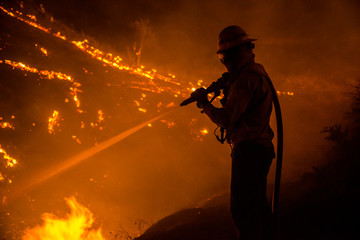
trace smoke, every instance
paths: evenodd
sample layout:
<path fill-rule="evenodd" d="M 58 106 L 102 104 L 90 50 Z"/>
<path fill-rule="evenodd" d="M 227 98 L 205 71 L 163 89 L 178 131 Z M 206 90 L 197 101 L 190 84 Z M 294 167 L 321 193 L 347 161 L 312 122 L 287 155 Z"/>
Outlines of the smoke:
<path fill-rule="evenodd" d="M 264 65 L 278 90 L 294 92 L 294 96 L 279 96 L 284 120 L 285 144 L 283 176 L 285 181 L 295 181 L 303 174 L 324 163 L 323 152 L 327 147 L 320 132 L 324 127 L 342 122 L 342 116 L 349 106 L 347 93 L 354 80 L 360 76 L 359 68 L 360 8 L 358 1 L 331 1 L 321 0 L 315 1 L 287 0 L 263 1 L 248 0 L 242 1 L 193 1 L 189 0 L 133 1 L 77 1 L 63 0 L 60 7 L 58 1 L 24 1 L 24 8 L 42 3 L 47 14 L 77 32 L 89 36 L 98 43 L 121 54 L 125 60 L 136 65 L 154 66 L 160 72 L 173 74 L 184 83 L 201 79 L 207 84 L 217 79 L 225 70 L 216 56 L 218 32 L 228 25 L 241 25 L 250 36 L 258 39 L 255 46 L 256 61 Z M 110 229 L 118 229 L 122 226 L 135 232 L 133 224 L 138 217 L 152 222 L 180 208 L 195 206 L 198 201 L 228 188 L 230 175 L 230 149 L 217 143 L 213 136 L 207 136 L 202 143 L 194 142 L 189 135 L 184 133 L 189 129 L 189 123 L 202 127 L 216 127 L 192 105 L 173 114 L 168 118 L 178 124 L 173 128 L 160 128 L 160 123 L 154 123 L 152 128 L 144 129 L 81 165 L 55 178 L 27 196 L 38 201 L 32 204 L 32 209 L 26 209 L 26 204 L 21 201 L 14 203 L 16 210 L 36 219 L 43 212 L 50 212 L 64 197 L 76 192 L 94 205 L 94 213 Z M 81 148 L 72 147 L 60 140 L 49 140 L 42 141 L 32 156 L 35 160 L 25 164 L 24 168 L 35 169 L 45 163 L 53 150 L 46 148 L 44 142 L 49 141 L 47 146 L 56 146 L 60 149 L 69 148 L 67 154 L 78 152 Z M 132 125 L 133 119 L 142 119 L 130 112 L 127 106 L 122 105 L 116 110 L 121 112 L 110 120 L 115 127 L 118 119 L 127 126 L 119 126 L 116 130 L 123 130 Z M 97 104 L 92 98 L 109 100 L 110 90 L 91 89 L 94 96 L 86 95 L 81 101 Z M 35 98 L 35 102 L 25 105 L 43 117 L 49 115 L 42 112 L 42 99 Z M 120 96 L 131 102 L 136 93 L 121 89 Z M 135 48 L 141 51 L 141 58 L 132 59 L 128 51 Z M 59 51 L 54 59 L 61 66 L 65 54 Z M 89 62 L 88 68 L 96 74 L 103 69 Z M 110 129 L 104 138 L 119 133 Z M 91 79 L 84 88 L 89 86 L 100 79 Z M 62 156 L 54 156 L 51 160 L 60 162 Z M 112 112 L 115 108 L 108 107 L 104 112 Z M 68 129 L 74 130 L 72 123 L 67 123 Z M 37 142 L 38 136 L 34 135 L 30 140 Z M 28 97 L 38 92 L 27 92 Z M 273 118 L 271 124 L 275 129 L 275 123 Z M 114 73 L 112 79 L 120 77 Z M 72 56 L 76 61 L 78 56 Z M 54 48 L 61 48 L 54 44 Z"/>
<path fill-rule="evenodd" d="M 281 0 L 271 1 L 208 1 L 204 2 L 184 1 L 158 1 L 154 2 L 138 1 L 128 3 L 111 1 L 100 2 L 92 1 L 85 4 L 77 2 L 67 1 L 64 8 L 57 9 L 49 3 L 48 9 L 57 18 L 91 35 L 95 38 L 125 52 L 126 48 L 141 40 L 142 50 L 141 63 L 145 65 L 154 65 L 165 72 L 171 72 L 184 81 L 202 79 L 208 84 L 217 79 L 224 70 L 215 53 L 217 45 L 217 34 L 224 26 L 235 24 L 242 26 L 250 36 L 259 39 L 256 43 L 256 60 L 264 65 L 278 90 L 295 92 L 294 98 L 284 97 L 280 100 L 283 106 L 285 129 L 285 167 L 284 175 L 288 178 L 301 175 L 305 171 L 309 171 L 313 165 L 319 164 L 320 150 L 323 146 L 322 137 L 319 133 L 323 127 L 342 121 L 341 116 L 347 107 L 347 92 L 350 86 L 359 75 L 359 50 L 358 45 L 360 34 L 359 30 L 360 18 L 358 14 L 359 6 L 358 1 L 302 1 L 298 0 L 288 1 Z M 145 19 L 151 30 L 151 37 L 138 39 L 138 29 L 134 28 L 134 24 Z"/>

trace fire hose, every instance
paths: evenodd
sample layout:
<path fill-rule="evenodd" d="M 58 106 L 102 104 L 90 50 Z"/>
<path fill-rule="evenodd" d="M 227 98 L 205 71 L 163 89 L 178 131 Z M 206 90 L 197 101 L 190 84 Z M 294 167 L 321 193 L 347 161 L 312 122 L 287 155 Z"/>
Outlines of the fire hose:
<path fill-rule="evenodd" d="M 282 168 L 283 150 L 283 126 L 281 110 L 279 100 L 275 89 L 272 83 L 270 77 L 266 76 L 267 81 L 271 89 L 275 111 L 277 127 L 277 143 L 276 166 L 275 182 L 274 186 L 272 204 L 272 210 L 274 217 L 276 225 L 277 225 L 279 214 L 279 203 L 281 172 Z M 207 94 L 213 93 L 214 95 L 210 101 L 210 103 L 218 96 L 220 95 L 220 90 L 224 91 L 226 82 L 229 77 L 229 73 L 224 73 L 222 77 L 217 80 L 217 81 L 212 83 L 209 87 L 203 90 Z M 183 101 L 179 106 L 184 106 L 197 101 L 197 96 L 193 93 L 189 98 Z M 226 140 L 226 135 L 224 138 L 224 131 L 221 127 L 221 136 L 216 136 L 218 140 L 222 143 Z"/>

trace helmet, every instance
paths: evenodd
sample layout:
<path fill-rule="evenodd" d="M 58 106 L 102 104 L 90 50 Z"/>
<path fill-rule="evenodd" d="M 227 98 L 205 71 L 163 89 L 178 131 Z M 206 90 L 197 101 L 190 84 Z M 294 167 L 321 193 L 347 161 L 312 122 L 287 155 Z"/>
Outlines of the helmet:
<path fill-rule="evenodd" d="M 249 38 L 247 34 L 241 27 L 233 25 L 234 26 L 229 26 L 225 28 L 220 32 L 219 37 L 219 47 L 217 53 L 220 53 L 226 50 L 242 44 L 245 43 L 251 42 L 257 40 L 255 39 Z"/>

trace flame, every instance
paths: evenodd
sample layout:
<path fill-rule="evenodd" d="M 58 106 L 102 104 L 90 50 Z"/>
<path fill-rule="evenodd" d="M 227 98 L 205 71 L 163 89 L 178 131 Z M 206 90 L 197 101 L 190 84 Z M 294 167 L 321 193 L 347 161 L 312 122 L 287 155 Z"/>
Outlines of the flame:
<path fill-rule="evenodd" d="M 0 122 L 0 128 L 7 128 L 14 129 L 14 127 L 8 122 Z"/>
<path fill-rule="evenodd" d="M 78 112 L 82 112 L 83 111 L 79 109 L 80 107 L 80 102 L 78 98 L 78 93 L 83 92 L 78 88 L 82 85 L 81 84 L 77 82 L 70 76 L 66 74 L 59 72 L 44 70 L 39 70 L 33 67 L 28 66 L 21 62 L 16 62 L 9 60 L 5 60 L 4 63 L 9 65 L 13 67 L 13 69 L 18 69 L 29 72 L 38 74 L 39 76 L 44 77 L 50 80 L 53 79 L 58 78 L 56 79 L 67 81 L 71 83 L 71 85 L 69 88 L 70 95 L 72 95 L 77 108 L 78 108 Z"/>
<path fill-rule="evenodd" d="M 54 134 L 55 128 L 55 127 L 59 127 L 60 123 L 59 124 L 60 118 L 60 116 L 58 111 L 56 110 L 55 109 L 51 117 L 49 117 L 48 124 L 48 131 L 50 134 Z"/>
<path fill-rule="evenodd" d="M 17 160 L 12 157 L 3 149 L 2 148 L 0 144 L 0 157 L 2 154 L 2 158 L 1 161 L 5 160 L 5 164 L 1 163 L 1 165 L 5 166 L 5 168 L 11 168 L 18 164 Z M 8 178 L 10 177 L 8 176 L 2 172 L 0 172 L 0 182 L 7 180 L 8 183 L 12 183 L 12 179 Z M 6 197 L 4 196 L 2 196 L 3 200 L 2 201 L 3 205 L 6 201 Z"/>
<path fill-rule="evenodd" d="M 17 160 L 13 158 L 8 154 L 7 153 L 4 149 L 3 150 L 0 144 L 0 153 L 3 154 L 3 159 L 6 160 L 6 164 L 5 165 L 6 168 L 10 167 L 14 167 L 17 163 Z"/>
<path fill-rule="evenodd" d="M 42 216 L 43 224 L 34 227 L 26 230 L 22 236 L 22 240 L 39 240 L 37 239 L 46 240 L 105 240 L 101 232 L 101 228 L 95 229 L 93 226 L 94 220 L 93 213 L 88 209 L 79 203 L 74 196 L 69 198 L 65 198 L 66 203 L 70 208 L 70 212 L 63 218 L 56 217 L 55 215 L 48 213 L 44 213 Z"/>
<path fill-rule="evenodd" d="M 102 110 L 98 110 L 97 114 L 98 112 L 98 123 L 100 123 L 104 121 L 103 113 Z"/>
<path fill-rule="evenodd" d="M 40 51 L 45 55 L 47 56 L 48 54 L 47 50 L 45 48 L 41 47 L 40 46 Z"/>
<path fill-rule="evenodd" d="M 200 129 L 200 133 L 203 135 L 207 135 L 208 134 L 208 130 L 205 128 L 201 130 Z"/>
<path fill-rule="evenodd" d="M 280 92 L 282 91 L 277 91 L 277 93 L 279 96 L 283 95 L 294 96 L 294 92 L 286 91 Z"/>
<path fill-rule="evenodd" d="M 1 172 L 0 173 L 0 182 L 4 180 L 5 180 L 5 178 Z"/>

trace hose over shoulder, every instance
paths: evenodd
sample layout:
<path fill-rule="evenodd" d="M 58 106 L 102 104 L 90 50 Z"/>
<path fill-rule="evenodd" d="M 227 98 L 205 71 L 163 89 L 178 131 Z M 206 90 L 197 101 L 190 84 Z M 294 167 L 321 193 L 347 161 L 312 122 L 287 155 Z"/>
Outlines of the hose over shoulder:
<path fill-rule="evenodd" d="M 274 188 L 272 204 L 272 208 L 274 216 L 276 222 L 278 221 L 279 209 L 280 184 L 281 178 L 282 165 L 283 155 L 283 126 L 281 110 L 279 101 L 276 90 L 275 89 L 269 77 L 267 77 L 268 84 L 269 84 L 272 92 L 276 118 L 277 128 L 277 148 L 276 167 L 275 184 Z"/>

